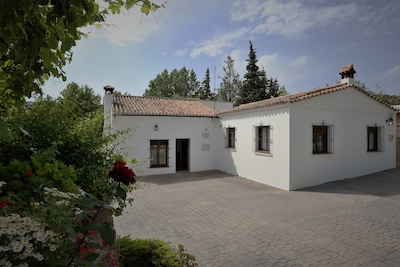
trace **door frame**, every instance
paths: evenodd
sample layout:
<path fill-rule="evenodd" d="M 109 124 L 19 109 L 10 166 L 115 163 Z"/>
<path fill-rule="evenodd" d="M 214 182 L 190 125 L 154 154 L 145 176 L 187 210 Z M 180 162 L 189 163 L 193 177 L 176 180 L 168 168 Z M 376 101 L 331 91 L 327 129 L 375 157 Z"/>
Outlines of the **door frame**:
<path fill-rule="evenodd" d="M 190 139 L 188 138 L 184 138 L 180 139 L 176 139 L 176 172 L 181 171 L 189 171 L 190 169 Z"/>

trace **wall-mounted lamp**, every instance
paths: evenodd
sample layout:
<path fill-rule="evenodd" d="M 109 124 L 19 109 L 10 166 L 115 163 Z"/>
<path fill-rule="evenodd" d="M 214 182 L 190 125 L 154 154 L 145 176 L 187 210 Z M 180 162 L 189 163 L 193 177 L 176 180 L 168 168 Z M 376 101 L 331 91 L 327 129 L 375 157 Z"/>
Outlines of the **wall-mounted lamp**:
<path fill-rule="evenodd" d="M 393 125 L 394 121 L 393 122 L 393 118 L 388 118 L 386 121 L 387 124 L 389 125 Z"/>
<path fill-rule="evenodd" d="M 154 131 L 158 131 L 158 126 L 157 123 L 154 127 Z"/>

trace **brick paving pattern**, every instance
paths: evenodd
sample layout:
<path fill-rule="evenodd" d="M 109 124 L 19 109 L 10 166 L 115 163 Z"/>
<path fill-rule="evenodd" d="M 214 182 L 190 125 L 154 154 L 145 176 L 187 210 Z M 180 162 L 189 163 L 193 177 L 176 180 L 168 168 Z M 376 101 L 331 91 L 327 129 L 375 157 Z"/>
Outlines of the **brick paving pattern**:
<path fill-rule="evenodd" d="M 242 178 L 215 171 L 199 172 L 147 177 L 144 183 L 144 188 L 133 192 L 134 204 L 128 207 L 123 215 L 114 219 L 117 234 L 122 236 L 129 235 L 133 238 L 154 238 L 168 241 L 176 247 L 180 242 L 195 256 L 200 266 L 386 266 L 400 266 L 400 168 L 354 179 L 334 182 L 298 191 L 287 192 Z"/>

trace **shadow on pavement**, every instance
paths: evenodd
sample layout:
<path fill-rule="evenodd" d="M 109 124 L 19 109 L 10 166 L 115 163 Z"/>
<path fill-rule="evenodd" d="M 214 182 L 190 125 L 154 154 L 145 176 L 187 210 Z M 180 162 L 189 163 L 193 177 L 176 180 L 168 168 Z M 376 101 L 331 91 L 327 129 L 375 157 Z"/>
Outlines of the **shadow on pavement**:
<path fill-rule="evenodd" d="M 400 201 L 400 168 L 398 167 L 396 168 L 355 178 L 336 181 L 327 183 L 320 185 L 307 188 L 299 190 L 297 191 L 314 192 L 319 192 L 343 194 L 357 194 L 378 196 L 383 197 L 387 197 L 398 196 Z"/>
<path fill-rule="evenodd" d="M 211 171 L 189 172 L 180 172 L 168 174 L 157 175 L 153 175 L 144 177 L 142 181 L 146 183 L 151 183 L 159 185 L 175 184 L 178 183 L 198 181 L 227 178 L 234 176 L 227 173 L 222 172 L 218 170 L 209 170 Z"/>

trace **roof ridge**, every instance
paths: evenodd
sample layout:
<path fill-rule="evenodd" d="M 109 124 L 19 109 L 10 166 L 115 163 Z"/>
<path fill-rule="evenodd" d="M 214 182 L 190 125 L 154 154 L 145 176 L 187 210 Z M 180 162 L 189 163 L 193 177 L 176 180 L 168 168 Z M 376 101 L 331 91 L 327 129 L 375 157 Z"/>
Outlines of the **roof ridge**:
<path fill-rule="evenodd" d="M 168 100 L 185 101 L 200 101 L 200 99 L 186 98 L 175 98 L 171 97 L 153 96 L 143 96 L 125 95 L 115 95 L 113 96 L 126 97 L 134 98 L 151 99 L 157 99 Z"/>

